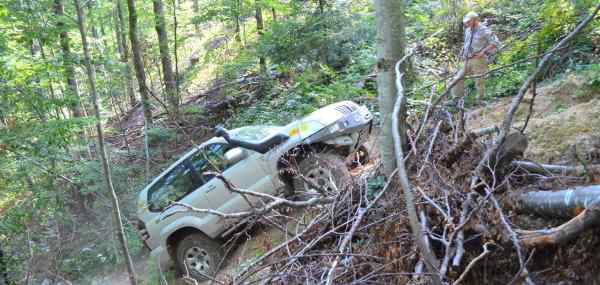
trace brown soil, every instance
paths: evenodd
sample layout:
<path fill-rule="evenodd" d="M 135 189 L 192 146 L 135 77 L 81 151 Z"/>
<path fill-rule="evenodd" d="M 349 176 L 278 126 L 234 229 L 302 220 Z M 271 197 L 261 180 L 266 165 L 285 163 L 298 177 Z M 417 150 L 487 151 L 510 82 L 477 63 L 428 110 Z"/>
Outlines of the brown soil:
<path fill-rule="evenodd" d="M 556 83 L 543 86 L 538 89 L 532 115 L 528 126 L 525 132 L 529 139 L 529 148 L 525 154 L 527 158 L 541 162 L 553 162 L 576 161 L 573 154 L 573 145 L 581 157 L 588 153 L 596 151 L 597 145 L 600 141 L 600 94 L 592 94 L 579 99 L 577 92 L 583 84 L 583 78 L 575 76 L 569 76 L 564 80 Z M 511 103 L 511 98 L 504 98 L 473 111 L 469 115 L 467 124 L 468 128 L 475 129 L 501 124 L 504 115 L 507 111 Z M 514 127 L 519 130 L 523 125 L 529 111 L 532 94 L 528 93 L 516 113 Z"/>

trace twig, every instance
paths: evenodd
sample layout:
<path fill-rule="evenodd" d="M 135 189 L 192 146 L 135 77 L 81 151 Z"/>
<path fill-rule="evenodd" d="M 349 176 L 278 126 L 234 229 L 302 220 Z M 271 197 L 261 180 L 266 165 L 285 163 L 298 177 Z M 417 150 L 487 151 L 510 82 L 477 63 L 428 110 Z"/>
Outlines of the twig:
<path fill-rule="evenodd" d="M 352 226 L 350 231 L 346 234 L 339 248 L 338 253 L 341 254 L 345 253 L 347 246 L 351 240 L 358 227 L 362 221 L 365 215 L 379 200 L 387 191 L 390 187 L 391 182 L 398 171 L 396 168 L 391 174 L 388 181 L 384 187 L 370 203 L 364 209 L 360 208 L 358 209 L 358 213 Z M 338 255 L 335 259 L 330 268 L 327 275 L 326 285 L 332 285 L 335 275 L 335 270 L 340 260 L 341 256 L 342 255 Z"/>
<path fill-rule="evenodd" d="M 490 242 L 486 242 L 483 246 L 483 252 L 471 261 L 467 266 L 463 272 L 459 277 L 453 284 L 453 285 L 457 285 L 464 280 L 468 273 L 477 262 L 482 259 L 490 253 L 491 253 L 491 251 L 488 247 L 488 246 L 494 244 Z"/>
<path fill-rule="evenodd" d="M 299 233 L 292 238 L 285 241 L 272 249 L 268 252 L 263 255 L 258 259 L 257 259 L 247 266 L 233 278 L 241 283 L 245 280 L 244 275 L 252 268 L 257 265 L 261 263 L 267 258 L 274 254 L 274 253 L 287 246 L 292 242 L 299 239 L 303 235 L 309 231 L 314 225 L 318 224 L 318 221 L 326 215 L 323 213 L 316 217 Z"/>
<path fill-rule="evenodd" d="M 521 245 L 518 236 L 514 230 L 513 230 L 503 212 L 497 200 L 492 195 L 491 198 L 492 203 L 498 212 L 502 224 L 507 232 L 509 237 L 513 244 L 516 250 L 520 266 L 519 275 L 529 279 L 528 275 L 528 271 L 526 268 L 525 261 L 523 257 Z"/>

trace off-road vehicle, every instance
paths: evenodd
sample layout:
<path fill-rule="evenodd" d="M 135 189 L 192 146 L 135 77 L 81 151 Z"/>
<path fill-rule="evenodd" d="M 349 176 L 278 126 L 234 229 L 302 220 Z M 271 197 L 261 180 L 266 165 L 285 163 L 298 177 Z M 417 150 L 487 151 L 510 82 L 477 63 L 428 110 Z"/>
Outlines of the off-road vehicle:
<path fill-rule="evenodd" d="M 231 213 L 251 210 L 251 207 L 241 195 L 230 191 L 222 181 L 214 176 L 217 172 L 238 188 L 275 195 L 290 195 L 314 192 L 309 185 L 321 187 L 327 191 L 335 191 L 349 176 L 347 157 L 359 149 L 371 132 L 373 116 L 367 108 L 350 101 L 343 101 L 322 108 L 301 119 L 284 126 L 247 126 L 228 131 L 217 127 L 216 136 L 195 147 L 164 171 L 139 193 L 137 228 L 146 245 L 151 249 L 151 254 L 164 267 L 174 263 L 180 272 L 187 273 L 199 280 L 215 275 L 220 261 L 223 257 L 221 241 L 236 230 L 243 220 L 224 219 L 212 214 L 202 214 L 183 210 L 176 202 L 204 209 L 211 209 L 224 213 Z"/>

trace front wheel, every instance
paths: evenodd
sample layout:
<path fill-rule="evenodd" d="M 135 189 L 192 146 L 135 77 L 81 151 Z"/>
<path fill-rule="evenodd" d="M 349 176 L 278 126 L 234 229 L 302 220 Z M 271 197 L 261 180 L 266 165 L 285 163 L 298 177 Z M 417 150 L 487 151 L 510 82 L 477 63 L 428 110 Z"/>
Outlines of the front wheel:
<path fill-rule="evenodd" d="M 215 276 L 218 270 L 219 263 L 223 257 L 223 253 L 220 244 L 201 233 L 195 233 L 189 235 L 178 243 L 176 254 L 177 259 L 176 261 L 179 272 L 185 276 L 189 274 L 189 276 L 198 281 L 203 281 Z"/>
<path fill-rule="evenodd" d="M 293 179 L 293 189 L 296 194 L 307 192 L 316 187 L 318 192 L 330 193 L 343 190 L 346 186 L 350 184 L 351 177 L 345 162 L 345 158 L 337 154 L 324 152 L 325 153 L 309 153 L 298 165 L 298 173 L 304 176 L 311 183 L 307 183 L 300 175 L 296 175 Z"/>

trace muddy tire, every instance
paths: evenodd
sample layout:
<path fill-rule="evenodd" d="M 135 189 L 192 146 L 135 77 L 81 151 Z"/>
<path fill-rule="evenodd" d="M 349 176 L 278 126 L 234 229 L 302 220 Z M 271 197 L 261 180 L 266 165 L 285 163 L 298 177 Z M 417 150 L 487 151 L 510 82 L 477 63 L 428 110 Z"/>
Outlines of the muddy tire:
<path fill-rule="evenodd" d="M 203 281 L 209 279 L 205 276 L 215 277 L 220 262 L 223 257 L 223 253 L 220 244 L 201 233 L 195 233 L 187 236 L 177 244 L 176 253 L 176 258 L 177 270 L 182 276 L 186 276 L 189 271 L 189 276 L 199 281 Z"/>
<path fill-rule="evenodd" d="M 298 172 L 316 185 L 320 186 L 323 191 L 328 192 L 341 191 L 351 183 L 351 177 L 343 156 L 333 153 L 309 153 L 298 165 Z M 293 178 L 293 190 L 295 195 L 301 195 L 313 189 L 298 175 Z"/>

